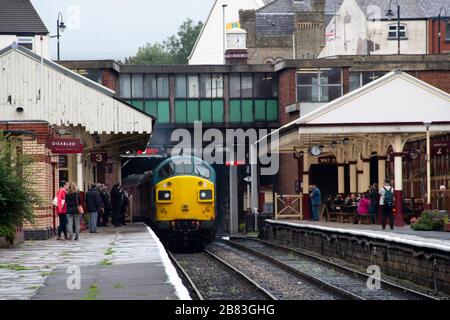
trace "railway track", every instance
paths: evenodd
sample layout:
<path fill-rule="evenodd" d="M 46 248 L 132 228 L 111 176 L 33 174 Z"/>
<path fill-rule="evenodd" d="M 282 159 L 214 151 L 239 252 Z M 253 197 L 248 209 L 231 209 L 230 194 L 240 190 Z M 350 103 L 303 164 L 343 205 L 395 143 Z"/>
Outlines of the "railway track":
<path fill-rule="evenodd" d="M 370 275 L 353 270 L 324 259 L 296 250 L 284 247 L 260 240 L 245 238 L 232 238 L 229 240 L 221 240 L 221 243 L 228 245 L 236 249 L 247 253 L 273 264 L 298 277 L 314 283 L 320 287 L 342 296 L 347 299 L 358 300 L 439 300 L 438 298 L 428 295 L 382 280 L 380 280 L 380 289 L 370 289 L 367 285 Z"/>
<path fill-rule="evenodd" d="M 191 254 L 168 253 L 170 258 L 174 263 L 177 269 L 181 272 L 182 276 L 186 281 L 196 299 L 201 300 L 274 300 L 278 299 L 252 279 L 228 263 L 209 251 L 205 249 L 203 252 Z"/>

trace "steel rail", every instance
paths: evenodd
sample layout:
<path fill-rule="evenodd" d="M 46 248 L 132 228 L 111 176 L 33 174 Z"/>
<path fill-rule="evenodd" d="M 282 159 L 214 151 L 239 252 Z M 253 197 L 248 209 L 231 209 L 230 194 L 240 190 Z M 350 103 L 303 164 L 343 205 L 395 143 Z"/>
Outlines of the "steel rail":
<path fill-rule="evenodd" d="M 371 277 L 369 275 L 325 259 L 303 251 L 286 247 L 268 242 L 263 240 L 245 237 L 235 237 L 229 239 L 232 243 L 231 239 L 251 241 L 258 242 L 273 248 L 279 249 L 290 253 L 299 255 L 304 257 L 310 260 L 313 260 L 320 264 L 337 269 L 347 274 L 351 274 L 357 277 L 366 281 Z M 412 296 L 412 297 L 424 300 L 442 300 L 437 297 L 422 293 L 410 288 L 404 287 L 400 285 L 384 280 L 380 279 L 380 283 L 382 288 L 391 292 L 404 294 Z"/>
<path fill-rule="evenodd" d="M 224 265 L 228 268 L 234 272 L 238 274 L 248 282 L 259 291 L 261 292 L 271 300 L 278 300 L 278 298 L 276 297 L 267 290 L 264 288 L 259 284 L 248 276 L 231 265 L 222 259 L 211 252 L 205 249 L 203 252 L 204 252 L 217 261 Z"/>
<path fill-rule="evenodd" d="M 366 299 L 344 289 L 338 287 L 326 282 L 319 278 L 294 268 L 276 259 L 258 251 L 252 248 L 247 247 L 239 244 L 230 240 L 221 240 L 225 243 L 237 249 L 251 254 L 275 265 L 298 278 L 306 279 L 307 281 L 311 282 L 320 287 L 331 292 L 347 299 L 354 300 L 364 300 Z"/>
<path fill-rule="evenodd" d="M 169 252 L 167 252 L 170 259 L 181 272 L 185 278 L 186 279 L 199 300 L 205 300 L 204 298 L 196 286 L 192 279 L 184 269 L 179 263 L 173 255 Z"/>

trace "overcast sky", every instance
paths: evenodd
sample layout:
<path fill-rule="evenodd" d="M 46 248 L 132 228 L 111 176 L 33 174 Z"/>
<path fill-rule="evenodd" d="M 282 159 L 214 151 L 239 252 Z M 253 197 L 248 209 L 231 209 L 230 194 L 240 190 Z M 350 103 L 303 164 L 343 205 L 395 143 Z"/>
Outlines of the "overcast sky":
<path fill-rule="evenodd" d="M 196 21 L 205 21 L 213 4 L 214 0 L 125 0 L 32 0 L 33 4 L 52 35 L 56 35 L 56 24 L 58 12 L 62 13 L 66 24 L 69 28 L 65 31 L 61 39 L 61 60 L 67 60 L 72 59 L 76 60 L 85 59 L 119 59 L 135 54 L 140 46 L 144 45 L 148 42 L 162 41 L 167 37 L 176 33 L 180 24 L 188 17 Z M 56 59 L 56 39 L 51 39 L 50 46 L 51 57 Z"/>

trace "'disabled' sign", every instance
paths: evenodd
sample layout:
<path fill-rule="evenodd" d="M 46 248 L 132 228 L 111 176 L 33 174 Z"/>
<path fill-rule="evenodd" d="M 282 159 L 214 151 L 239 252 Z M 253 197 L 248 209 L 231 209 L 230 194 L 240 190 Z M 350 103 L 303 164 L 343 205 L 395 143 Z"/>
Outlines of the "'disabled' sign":
<path fill-rule="evenodd" d="M 80 139 L 70 138 L 52 138 L 50 139 L 49 139 L 47 144 L 49 148 L 53 154 L 78 154 L 83 153 L 83 144 L 82 144 Z"/>

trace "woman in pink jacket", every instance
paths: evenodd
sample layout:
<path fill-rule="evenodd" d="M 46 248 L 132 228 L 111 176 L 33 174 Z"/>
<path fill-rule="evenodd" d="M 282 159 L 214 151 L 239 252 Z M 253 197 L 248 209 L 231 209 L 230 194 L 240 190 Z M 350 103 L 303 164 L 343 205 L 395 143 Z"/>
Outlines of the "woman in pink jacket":
<path fill-rule="evenodd" d="M 57 205 L 58 203 L 56 210 L 59 220 L 58 235 L 58 240 L 62 240 L 61 237 L 61 233 L 64 233 L 65 239 L 66 240 L 68 240 L 67 229 L 67 205 L 65 201 L 66 191 L 67 193 L 68 184 L 65 180 L 60 183 L 60 187 L 57 193 Z"/>
<path fill-rule="evenodd" d="M 358 214 L 361 215 L 368 215 L 369 213 L 370 206 L 370 202 L 367 196 L 367 194 L 363 194 L 361 198 L 358 203 Z"/>

